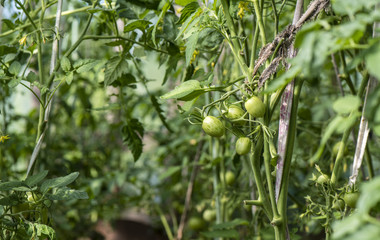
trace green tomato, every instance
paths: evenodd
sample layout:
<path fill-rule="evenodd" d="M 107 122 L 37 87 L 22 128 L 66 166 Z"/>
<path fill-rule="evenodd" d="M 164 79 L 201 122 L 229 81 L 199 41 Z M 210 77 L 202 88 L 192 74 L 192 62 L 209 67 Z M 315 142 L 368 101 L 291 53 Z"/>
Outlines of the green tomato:
<path fill-rule="evenodd" d="M 201 218 L 197 217 L 191 217 L 188 222 L 188 225 L 190 229 L 195 230 L 199 230 L 203 228 L 205 224 L 205 223 Z"/>
<path fill-rule="evenodd" d="M 208 222 L 211 222 L 215 220 L 216 218 L 216 212 L 215 210 L 207 209 L 203 212 L 203 219 Z"/>
<path fill-rule="evenodd" d="M 227 185 L 232 185 L 235 181 L 235 174 L 231 171 L 227 171 L 225 174 L 225 181 Z"/>
<path fill-rule="evenodd" d="M 244 116 L 245 112 L 243 109 L 236 105 L 230 105 L 228 109 L 226 115 L 227 118 L 231 120 L 234 120 L 239 119 Z M 240 120 L 235 122 L 233 122 L 239 125 L 244 125 L 246 122 L 244 120 Z"/>
<path fill-rule="evenodd" d="M 242 155 L 248 154 L 250 152 L 251 148 L 251 140 L 247 137 L 241 137 L 237 140 L 236 145 L 236 150 L 237 154 Z"/>
<path fill-rule="evenodd" d="M 202 125 L 202 127 L 206 134 L 207 134 L 214 137 L 218 137 L 218 138 L 223 136 L 225 130 L 223 124 L 218 118 L 212 116 L 208 116 L 203 120 Z"/>
<path fill-rule="evenodd" d="M 340 210 L 340 211 L 344 210 L 345 204 L 344 200 L 340 199 L 337 199 L 339 200 L 336 200 L 333 204 L 332 208 L 336 210 Z"/>
<path fill-rule="evenodd" d="M 266 109 L 266 108 L 265 104 L 261 101 L 261 99 L 256 96 L 253 96 L 245 102 L 245 107 L 249 114 L 254 117 L 257 118 L 263 117 L 265 113 Z"/>
<path fill-rule="evenodd" d="M 329 183 L 330 180 L 328 175 L 324 174 L 323 174 L 319 176 L 316 181 L 317 183 L 323 185 L 321 184 L 325 184 Z"/>
<path fill-rule="evenodd" d="M 351 193 L 346 193 L 343 198 L 343 199 L 348 206 L 352 208 L 355 208 L 356 206 L 357 201 L 359 197 L 359 193 L 358 192 L 355 192 Z"/>

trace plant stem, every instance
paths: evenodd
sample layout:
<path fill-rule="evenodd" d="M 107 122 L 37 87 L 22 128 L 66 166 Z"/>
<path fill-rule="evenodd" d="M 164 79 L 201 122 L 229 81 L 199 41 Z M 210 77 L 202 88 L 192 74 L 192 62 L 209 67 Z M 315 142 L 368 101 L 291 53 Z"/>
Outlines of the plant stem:
<path fill-rule="evenodd" d="M 259 5 L 258 0 L 253 0 L 255 12 L 257 19 L 260 31 L 260 35 L 262 43 L 261 45 L 264 46 L 266 43 L 265 29 L 264 27 L 263 20 L 261 12 Z"/>
<path fill-rule="evenodd" d="M 283 220 L 282 228 L 282 232 L 286 232 L 287 226 L 287 200 L 289 180 L 289 176 L 292 157 L 295 139 L 297 123 L 297 114 L 298 104 L 302 87 L 303 81 L 296 78 L 294 81 L 294 86 L 293 103 L 292 105 L 288 130 L 287 141 L 286 152 L 284 160 L 283 173 L 281 181 L 281 185 L 279 193 L 278 204 L 277 206 L 281 217 Z"/>
<path fill-rule="evenodd" d="M 264 187 L 264 184 L 261 176 L 260 169 L 260 159 L 264 143 L 263 145 L 264 140 L 261 132 L 256 145 L 254 149 L 251 150 L 250 158 L 250 162 L 251 166 L 254 176 L 259 195 L 258 200 L 262 203 L 264 212 L 265 212 L 268 218 L 272 221 L 273 217 L 273 213 L 271 209 L 271 205 Z"/>

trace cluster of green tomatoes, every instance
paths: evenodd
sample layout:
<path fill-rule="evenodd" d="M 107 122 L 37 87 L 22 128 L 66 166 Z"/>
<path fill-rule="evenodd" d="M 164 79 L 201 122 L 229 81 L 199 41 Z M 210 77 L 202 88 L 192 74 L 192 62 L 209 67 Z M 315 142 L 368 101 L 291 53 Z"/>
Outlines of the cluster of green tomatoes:
<path fill-rule="evenodd" d="M 244 115 L 246 114 L 246 110 L 253 118 L 260 118 L 264 116 L 266 107 L 259 97 L 253 96 L 244 103 L 245 111 L 238 105 L 230 105 L 224 115 L 230 120 L 239 125 L 243 125 L 247 122 L 244 119 Z M 205 133 L 213 137 L 220 138 L 225 134 L 225 127 L 221 120 L 214 116 L 209 115 L 204 118 L 202 123 L 202 127 Z M 248 137 L 239 137 L 236 143 L 236 150 L 237 154 L 242 155 L 248 154 L 250 152 L 252 144 L 251 141 Z"/>

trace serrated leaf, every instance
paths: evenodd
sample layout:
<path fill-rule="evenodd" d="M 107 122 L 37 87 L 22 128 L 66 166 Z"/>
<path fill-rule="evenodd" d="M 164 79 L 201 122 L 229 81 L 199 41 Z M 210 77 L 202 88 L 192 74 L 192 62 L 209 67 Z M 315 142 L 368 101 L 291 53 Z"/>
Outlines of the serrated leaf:
<path fill-rule="evenodd" d="M 19 85 L 22 79 L 20 78 L 13 78 L 8 84 L 8 85 L 10 88 L 14 88 Z"/>
<path fill-rule="evenodd" d="M 233 229 L 226 229 L 224 230 L 216 230 L 205 232 L 201 232 L 201 235 L 208 238 L 227 238 L 238 239 L 239 237 L 239 232 Z"/>
<path fill-rule="evenodd" d="M 62 70 L 66 72 L 70 71 L 71 67 L 71 65 L 70 60 L 66 57 L 64 55 L 61 59 L 61 66 Z"/>
<path fill-rule="evenodd" d="M 127 144 L 133 155 L 135 161 L 137 161 L 139 158 L 142 152 L 143 148 L 143 144 L 142 140 L 144 135 L 144 129 L 141 123 L 136 119 L 132 119 L 128 120 L 127 124 L 123 126 L 122 131 L 123 137 L 123 141 Z"/>
<path fill-rule="evenodd" d="M 333 107 L 334 111 L 340 114 L 347 114 L 353 111 L 358 109 L 361 103 L 360 97 L 352 95 L 346 95 L 348 96 L 341 97 L 338 99 L 333 103 Z"/>
<path fill-rule="evenodd" d="M 178 34 L 175 40 L 178 40 L 186 30 L 190 29 L 191 30 L 201 19 L 202 18 L 198 16 L 201 14 L 202 10 L 201 8 L 198 8 L 196 12 L 195 12 L 183 23 L 179 33 Z"/>
<path fill-rule="evenodd" d="M 21 69 L 21 64 L 17 61 L 16 61 L 12 63 L 9 68 L 8 71 L 12 74 L 16 76 L 17 76 Z"/>
<path fill-rule="evenodd" d="M 77 172 L 73 172 L 68 175 L 63 177 L 59 177 L 51 179 L 46 180 L 42 183 L 41 188 L 40 188 L 42 192 L 46 192 L 50 189 L 54 188 L 61 187 L 65 186 L 73 182 L 79 175 L 79 173 Z"/>
<path fill-rule="evenodd" d="M 65 77 L 64 75 L 64 81 L 69 85 L 72 83 L 73 79 L 73 72 L 69 72 Z"/>
<path fill-rule="evenodd" d="M 188 66 L 195 50 L 196 48 L 197 43 L 199 36 L 199 32 L 195 32 L 191 37 L 189 37 L 185 45 L 186 47 L 186 66 Z"/>
<path fill-rule="evenodd" d="M 181 15 L 178 21 L 177 20 L 177 24 L 181 24 L 185 22 L 199 7 L 199 6 L 198 2 L 194 1 L 193 1 L 189 3 L 181 10 Z"/>
<path fill-rule="evenodd" d="M 155 96 L 154 95 L 150 95 L 151 103 L 152 101 L 153 106 L 155 109 L 161 121 L 167 129 L 171 132 L 173 132 L 173 131 L 169 125 L 166 121 L 166 119 L 164 115 L 163 114 L 163 109 L 162 111 L 161 106 L 158 102 Z"/>
<path fill-rule="evenodd" d="M 106 67 L 105 71 L 105 75 L 104 78 L 105 78 L 104 82 L 105 86 L 107 86 L 111 85 L 111 84 L 125 73 L 128 71 L 128 65 L 127 61 L 123 58 L 119 56 L 115 56 L 108 61 L 105 66 Z"/>
<path fill-rule="evenodd" d="M 90 59 L 82 59 L 84 60 L 80 60 L 75 63 L 74 64 L 74 69 L 77 71 L 75 72 L 81 73 L 90 71 L 91 69 L 101 62 L 100 60 Z"/>
<path fill-rule="evenodd" d="M 29 187 L 33 187 L 34 186 L 44 179 L 47 175 L 48 174 L 48 170 L 44 170 L 44 171 L 38 173 L 38 174 L 30 176 L 26 178 L 25 182 Z"/>
<path fill-rule="evenodd" d="M 76 190 L 65 187 L 64 188 L 60 188 L 53 194 L 49 196 L 49 199 L 52 200 L 66 200 L 83 199 L 87 199 L 89 198 L 87 193 L 84 191 L 80 190 Z"/>
<path fill-rule="evenodd" d="M 182 83 L 182 84 L 178 86 L 173 90 L 168 93 L 167 93 L 162 96 L 161 95 L 161 99 L 172 99 L 170 98 L 179 99 L 183 99 L 187 97 L 191 97 L 192 94 L 200 92 L 203 93 L 203 90 L 201 86 L 199 81 L 195 80 L 189 80 Z M 187 100 L 190 100 L 196 97 L 197 96 L 194 97 Z"/>
<path fill-rule="evenodd" d="M 124 28 L 124 33 L 132 31 L 136 29 L 138 29 L 142 31 L 143 32 L 145 32 L 145 30 L 151 23 L 151 22 L 144 20 L 137 20 L 127 24 Z"/>

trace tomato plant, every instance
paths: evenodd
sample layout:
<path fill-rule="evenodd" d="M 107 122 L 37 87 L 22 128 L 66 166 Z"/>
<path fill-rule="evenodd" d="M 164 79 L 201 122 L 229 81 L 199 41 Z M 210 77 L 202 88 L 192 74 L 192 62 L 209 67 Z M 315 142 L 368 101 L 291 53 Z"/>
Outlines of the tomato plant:
<path fill-rule="evenodd" d="M 357 238 L 376 239 L 380 234 L 378 216 L 380 199 L 378 193 L 380 117 L 379 105 L 380 91 L 376 83 L 380 76 L 377 64 L 380 60 L 378 1 L 337 0 L 253 1 L 208 0 L 82 0 L 6 1 L 2 0 L 0 14 L 0 213 L 0 239 L 68 239 L 91 238 L 99 234 L 99 226 L 125 216 L 123 212 L 142 215 L 158 233 L 169 239 L 274 239 L 278 240 L 302 238 L 350 239 Z"/>

